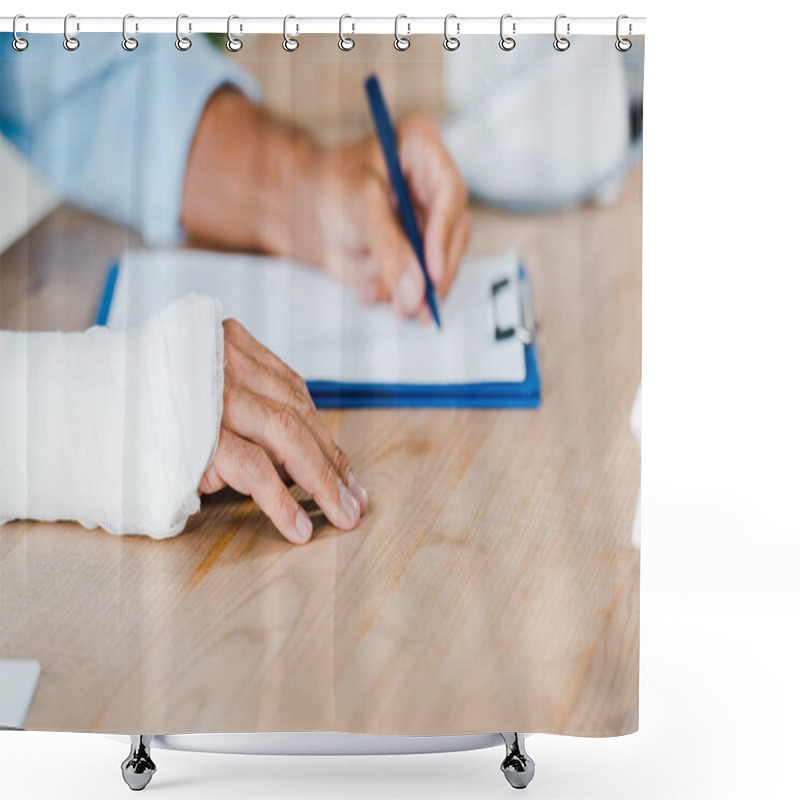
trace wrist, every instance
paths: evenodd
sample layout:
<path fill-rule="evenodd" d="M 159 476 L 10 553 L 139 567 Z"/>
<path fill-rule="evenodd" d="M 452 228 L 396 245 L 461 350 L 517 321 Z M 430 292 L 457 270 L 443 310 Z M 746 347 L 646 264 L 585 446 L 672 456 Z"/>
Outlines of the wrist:
<path fill-rule="evenodd" d="M 321 263 L 321 241 L 317 211 L 317 193 L 320 164 L 324 156 L 324 150 L 309 134 L 263 111 L 260 134 L 257 138 L 258 166 L 249 177 L 250 185 L 245 193 L 253 200 L 249 205 L 249 224 L 258 250 L 317 264 Z"/>
<path fill-rule="evenodd" d="M 307 259 L 316 256 L 313 207 L 315 171 L 320 148 L 309 135 L 296 127 L 279 119 L 234 89 L 223 88 L 209 99 L 197 128 L 187 164 L 183 195 L 182 222 L 190 238 L 239 249 L 256 250 Z"/>

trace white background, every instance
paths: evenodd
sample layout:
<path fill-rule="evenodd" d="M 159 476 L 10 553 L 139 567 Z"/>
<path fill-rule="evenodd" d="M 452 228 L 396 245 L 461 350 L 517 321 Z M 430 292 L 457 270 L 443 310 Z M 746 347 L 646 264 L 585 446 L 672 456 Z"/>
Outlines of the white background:
<path fill-rule="evenodd" d="M 539 798 L 798 798 L 800 592 L 797 587 L 800 562 L 800 393 L 797 374 L 800 363 L 798 212 L 797 32 L 800 28 L 798 4 L 776 3 L 607 2 L 467 2 L 347 0 L 347 6 L 301 0 L 285 3 L 149 0 L 128 6 L 114 0 L 85 0 L 80 4 L 31 0 L 3 13 L 118 15 L 276 15 L 458 15 L 615 16 L 620 13 L 648 16 L 645 97 L 643 545 L 641 595 L 641 732 L 621 739 L 591 740 L 538 736 L 528 741 L 538 769 L 527 795 Z M 161 798 L 484 798 L 512 796 L 499 770 L 501 749 L 431 756 L 304 758 L 202 755 L 154 751 L 159 770 L 146 793 Z M 128 748 L 103 736 L 25 732 L 0 734 L 0 785 L 7 798 L 102 798 L 130 796 L 118 769 Z"/>

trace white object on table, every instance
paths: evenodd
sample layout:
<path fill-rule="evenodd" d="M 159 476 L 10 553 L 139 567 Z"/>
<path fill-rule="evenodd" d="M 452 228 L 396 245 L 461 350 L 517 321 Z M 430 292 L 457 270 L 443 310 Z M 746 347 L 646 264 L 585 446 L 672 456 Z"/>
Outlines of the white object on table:
<path fill-rule="evenodd" d="M 442 329 L 396 318 L 389 304 L 363 304 L 355 287 L 342 285 L 317 268 L 286 259 L 185 249 L 152 249 L 127 252 L 122 256 L 107 324 L 112 330 L 134 326 L 189 292 L 212 296 L 220 300 L 223 317 L 235 317 L 250 333 L 308 381 L 323 380 L 344 383 L 411 384 L 439 385 L 496 382 L 522 382 L 526 374 L 524 346 L 517 337 L 496 342 L 492 284 L 506 278 L 516 287 L 520 261 L 513 251 L 487 257 L 465 259 L 445 301 L 441 305 Z M 517 291 L 499 293 L 497 314 L 509 324 L 519 321 Z"/>
<path fill-rule="evenodd" d="M 41 665 L 37 660 L 29 659 L 0 659 L 0 726 L 4 729 L 23 729 L 23 725 L 38 682 L 41 671 Z"/>

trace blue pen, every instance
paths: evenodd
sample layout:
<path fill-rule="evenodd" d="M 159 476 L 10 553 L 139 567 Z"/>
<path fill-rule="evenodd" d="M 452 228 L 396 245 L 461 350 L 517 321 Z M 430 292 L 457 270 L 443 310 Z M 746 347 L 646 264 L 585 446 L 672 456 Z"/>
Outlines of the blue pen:
<path fill-rule="evenodd" d="M 424 276 L 426 300 L 437 327 L 441 328 L 435 289 L 427 268 L 423 248 L 422 239 L 418 229 L 409 195 L 403 177 L 397 150 L 395 133 L 381 89 L 376 76 L 372 75 L 366 81 L 365 86 L 377 135 L 380 141 L 386 161 L 391 183 L 396 196 L 405 231 L 416 254 Z"/>

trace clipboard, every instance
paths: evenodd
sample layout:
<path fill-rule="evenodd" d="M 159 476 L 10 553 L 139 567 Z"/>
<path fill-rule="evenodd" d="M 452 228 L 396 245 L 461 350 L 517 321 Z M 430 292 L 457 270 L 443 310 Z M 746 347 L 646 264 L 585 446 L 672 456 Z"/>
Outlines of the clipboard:
<path fill-rule="evenodd" d="M 520 321 L 515 323 L 502 320 L 499 315 L 497 299 L 501 292 L 513 290 L 507 278 L 493 283 L 490 290 L 494 321 L 494 339 L 499 342 L 516 336 L 524 346 L 525 378 L 520 382 L 504 382 L 453 384 L 443 386 L 423 384 L 355 384 L 313 381 L 307 383 L 311 396 L 318 408 L 508 408 L 535 408 L 541 405 L 541 388 L 535 339 L 536 325 L 527 270 L 524 264 L 520 264 L 517 284 Z"/>
<path fill-rule="evenodd" d="M 307 380 L 308 389 L 318 409 L 353 408 L 480 408 L 488 409 L 513 408 L 535 408 L 541 405 L 541 388 L 536 341 L 537 326 L 533 306 L 533 299 L 526 265 L 519 263 L 518 278 L 516 284 L 507 278 L 496 281 L 487 287 L 487 300 L 492 306 L 493 330 L 490 335 L 498 342 L 515 338 L 522 344 L 524 359 L 524 378 L 520 381 L 505 381 L 454 383 L 447 384 L 344 382 L 325 380 Z M 108 324 L 121 266 L 117 261 L 109 270 L 100 301 L 96 321 L 97 326 Z M 518 316 L 516 320 L 502 319 L 498 300 L 516 288 L 518 293 L 517 302 Z"/>

